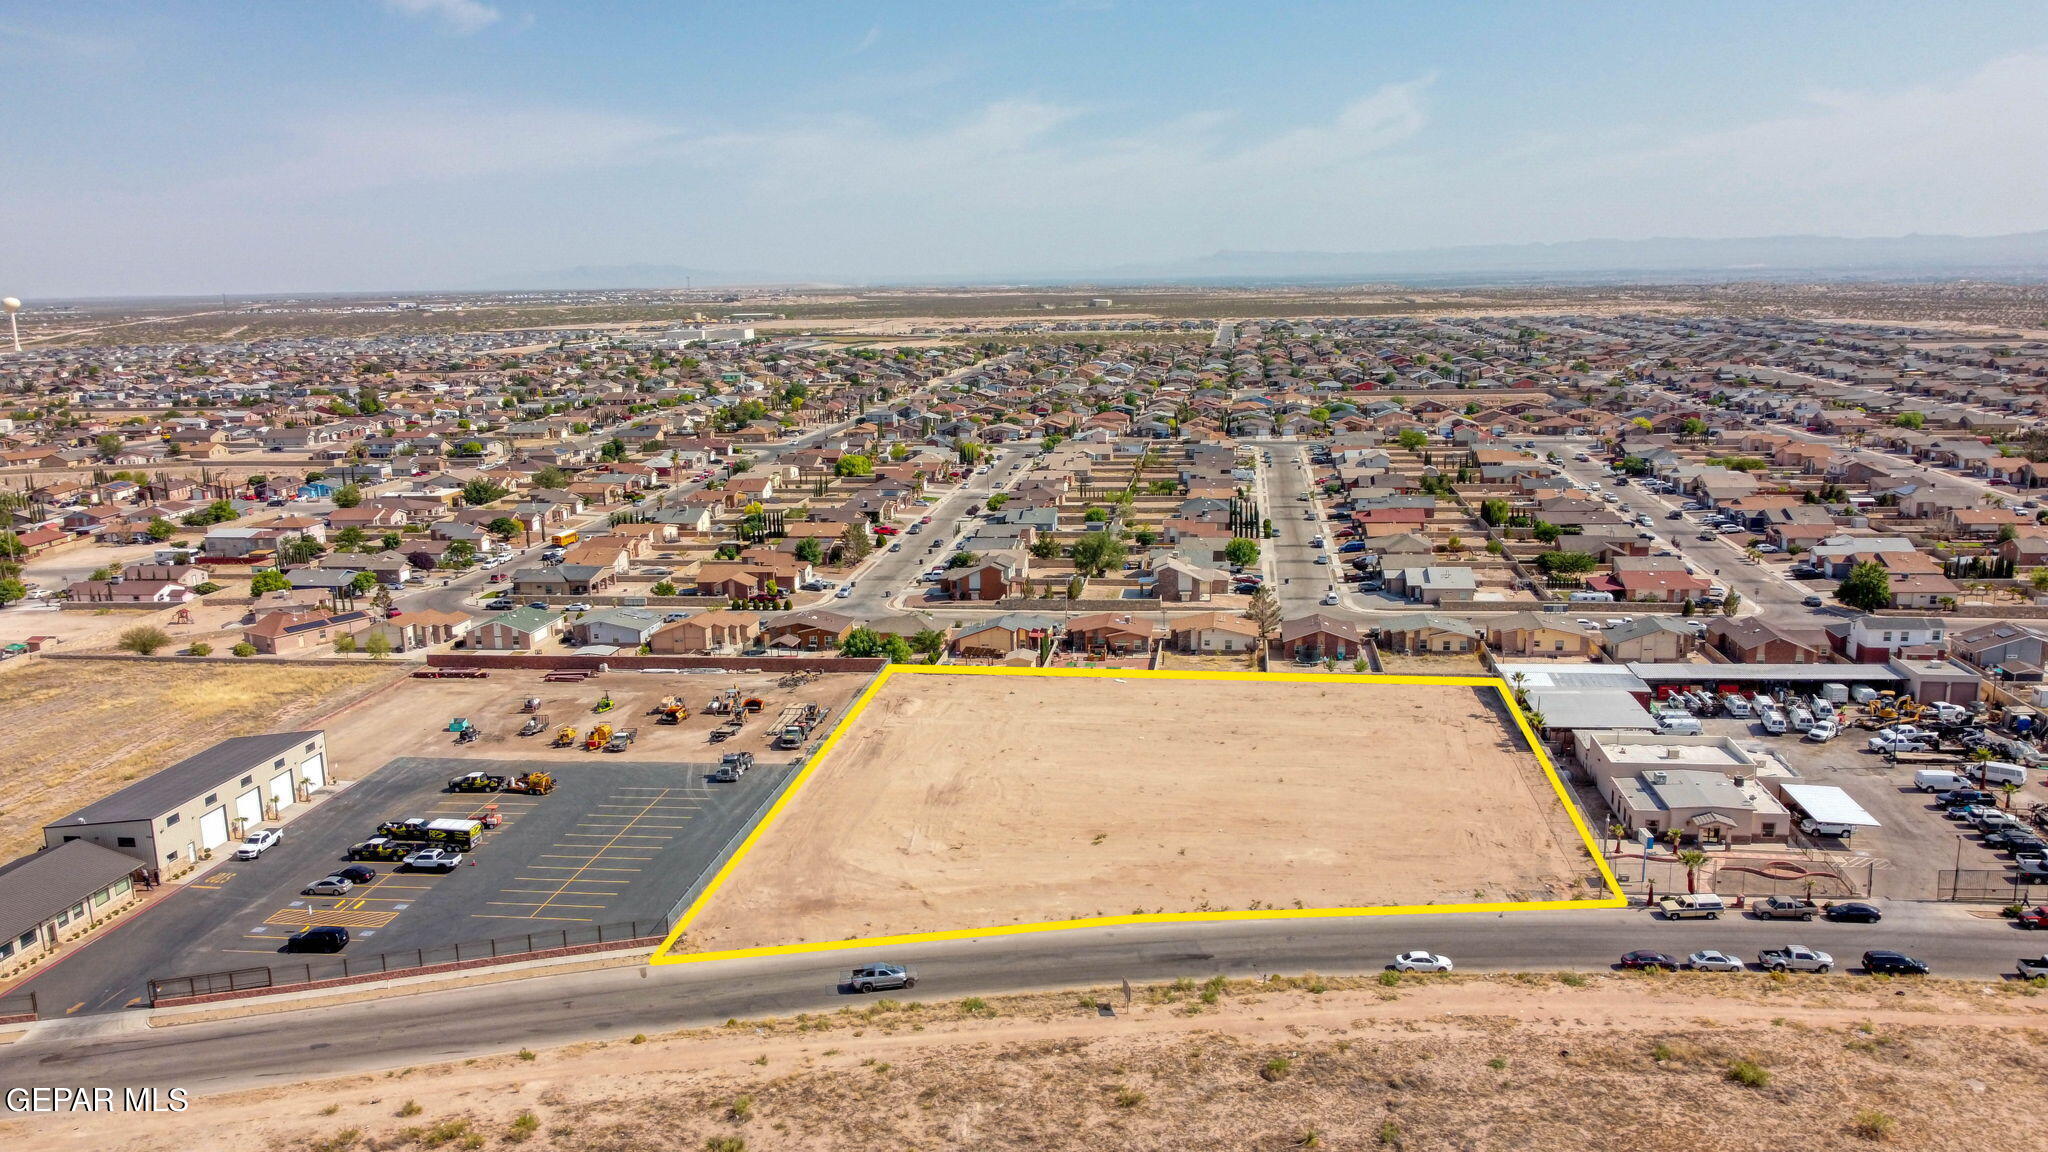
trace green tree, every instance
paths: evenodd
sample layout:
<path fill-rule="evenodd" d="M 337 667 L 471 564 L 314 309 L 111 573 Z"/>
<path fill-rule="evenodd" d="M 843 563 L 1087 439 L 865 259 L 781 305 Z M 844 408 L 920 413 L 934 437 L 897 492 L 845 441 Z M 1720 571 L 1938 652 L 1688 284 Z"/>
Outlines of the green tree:
<path fill-rule="evenodd" d="M 1679 433 L 1681 437 L 1692 439 L 1704 438 L 1708 431 L 1708 426 L 1702 419 L 1695 417 L 1689 417 L 1682 421 L 1679 427 Z"/>
<path fill-rule="evenodd" d="M 1512 515 L 1512 507 L 1507 499 L 1491 498 L 1483 501 L 1481 507 L 1481 519 L 1490 526 L 1498 526 L 1506 522 Z"/>
<path fill-rule="evenodd" d="M 664 579 L 654 584 L 651 591 L 654 596 L 668 597 L 678 595 L 677 586 L 671 581 Z"/>
<path fill-rule="evenodd" d="M 348 586 L 352 593 L 359 596 L 369 593 L 378 588 L 379 584 L 377 576 L 370 572 L 358 572 L 351 577 Z"/>
<path fill-rule="evenodd" d="M 151 518 L 145 530 L 146 535 L 154 542 L 161 543 L 168 540 L 177 533 L 177 527 L 161 516 Z"/>
<path fill-rule="evenodd" d="M 367 540 L 367 535 L 361 527 L 349 524 L 334 535 L 334 543 L 337 549 L 352 552 L 361 550 Z"/>
<path fill-rule="evenodd" d="M 858 454 L 847 454 L 841 456 L 834 464 L 835 475 L 839 477 L 854 477 L 873 475 L 873 462 L 869 456 Z"/>
<path fill-rule="evenodd" d="M 559 467 L 550 465 L 542 467 L 534 473 L 532 478 L 534 486 L 543 489 L 563 489 L 570 481 L 569 474 Z"/>
<path fill-rule="evenodd" d="M 485 505 L 505 496 L 508 491 L 505 487 L 485 478 L 476 478 L 467 482 L 462 489 L 461 498 L 465 504 L 474 507 Z"/>
<path fill-rule="evenodd" d="M 807 537 L 798 541 L 794 549 L 795 557 L 806 564 L 815 565 L 823 563 L 824 558 L 822 546 L 817 538 Z"/>
<path fill-rule="evenodd" d="M 943 632 L 929 628 L 921 630 L 909 639 L 909 646 L 913 651 L 928 657 L 936 657 L 945 647 L 946 637 Z"/>
<path fill-rule="evenodd" d="M 1259 650 L 1263 651 L 1271 637 L 1278 631 L 1282 619 L 1280 606 L 1274 593 L 1268 588 L 1261 586 L 1252 594 L 1242 617 L 1253 624 L 1256 630 Z"/>
<path fill-rule="evenodd" d="M 252 575 L 250 596 L 259 597 L 266 593 L 288 590 L 291 586 L 289 578 L 281 571 L 275 568 L 258 569 Z"/>
<path fill-rule="evenodd" d="M 302 534 L 285 539 L 280 544 L 278 551 L 278 558 L 281 564 L 300 565 L 308 563 L 323 553 L 324 547 L 316 538 Z"/>
<path fill-rule="evenodd" d="M 1890 606 L 1892 596 L 1888 572 L 1882 565 L 1873 561 L 1854 565 L 1847 576 L 1838 586 L 1834 594 L 1837 601 L 1849 607 L 1868 612 L 1873 612 Z"/>
<path fill-rule="evenodd" d="M 1233 538 L 1224 547 L 1224 557 L 1229 563 L 1242 567 L 1248 567 L 1258 562 L 1260 550 L 1258 544 L 1246 538 Z"/>
<path fill-rule="evenodd" d="M 884 651 L 884 643 L 880 635 L 866 626 L 853 628 L 840 642 L 838 650 L 840 655 L 861 658 L 880 656 Z"/>
<path fill-rule="evenodd" d="M 360 487 L 353 483 L 346 483 L 334 492 L 332 499 L 337 508 L 352 508 L 361 504 L 363 496 Z"/>
<path fill-rule="evenodd" d="M 996 493 L 989 496 L 984 506 L 991 512 L 998 511 L 1011 499 L 1007 493 Z"/>
<path fill-rule="evenodd" d="M 866 558 L 873 550 L 873 537 L 868 525 L 859 521 L 848 525 L 841 537 L 842 544 L 848 557 L 856 563 Z"/>
<path fill-rule="evenodd" d="M 1411 452 L 1419 451 L 1429 443 L 1428 435 L 1419 430 L 1411 428 L 1401 430 L 1396 437 L 1396 442 L 1403 448 Z"/>
<path fill-rule="evenodd" d="M 1091 532 L 1077 540 L 1072 548 L 1072 557 L 1076 571 L 1085 576 L 1100 576 L 1112 569 L 1120 569 L 1127 553 L 1126 545 L 1112 534 L 1105 532 Z"/>
<path fill-rule="evenodd" d="M 444 554 L 444 560 L 448 566 L 458 569 L 466 568 L 475 561 L 475 546 L 466 540 L 457 540 L 451 542 Z"/>
<path fill-rule="evenodd" d="M 124 446 L 125 442 L 118 434 L 106 433 L 95 437 L 95 449 L 98 456 L 102 459 L 110 460 L 119 454 Z"/>
<path fill-rule="evenodd" d="M 1920 430 L 1925 427 L 1926 419 L 1924 413 L 1913 411 L 1899 413 L 1894 419 L 1894 425 L 1899 428 L 1911 430 Z"/>
<path fill-rule="evenodd" d="M 1548 575 L 1568 575 L 1593 571 L 1598 565 L 1598 559 L 1590 553 L 1574 551 L 1554 550 L 1538 554 L 1535 560 L 1538 567 Z"/>
<path fill-rule="evenodd" d="M 363 651 L 373 660 L 383 660 L 389 657 L 392 651 L 392 644 L 385 632 L 380 629 L 369 633 L 362 645 Z"/>
<path fill-rule="evenodd" d="M 1563 531 L 1559 526 L 1547 522 L 1539 521 L 1532 527 L 1532 535 L 1539 541 L 1546 544 L 1554 544 L 1563 536 Z"/>
<path fill-rule="evenodd" d="M 27 589 L 22 581 L 11 576 L 0 577 L 0 606 L 21 601 L 27 597 Z"/>
<path fill-rule="evenodd" d="M 254 645 L 245 641 L 235 644 L 230 650 L 231 654 L 239 658 L 247 658 L 255 655 L 257 651 Z"/>
<path fill-rule="evenodd" d="M 510 517 L 498 517 L 490 521 L 485 530 L 501 541 L 508 541 L 514 536 L 523 533 L 519 522 Z"/>

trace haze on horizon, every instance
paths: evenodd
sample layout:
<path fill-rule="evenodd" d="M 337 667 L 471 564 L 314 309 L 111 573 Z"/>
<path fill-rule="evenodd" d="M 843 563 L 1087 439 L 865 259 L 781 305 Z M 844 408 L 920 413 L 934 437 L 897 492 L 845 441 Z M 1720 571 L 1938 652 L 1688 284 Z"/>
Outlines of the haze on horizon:
<path fill-rule="evenodd" d="M 1122 268 L 1179 266 L 1211 252 L 1364 252 L 1604 238 L 1997 234 L 2048 229 L 2048 9 L 2020 2 L 1642 5 L 1501 3 L 1285 6 L 1059 0 L 972 10 L 926 3 L 582 6 L 553 0 L 349 0 L 332 4 L 91 6 L 31 0 L 0 10 L 0 64 L 13 82 L 0 124 L 0 290 L 26 298 L 508 287 L 545 270 L 654 263 L 738 277 L 857 282 L 1084 276 Z"/>

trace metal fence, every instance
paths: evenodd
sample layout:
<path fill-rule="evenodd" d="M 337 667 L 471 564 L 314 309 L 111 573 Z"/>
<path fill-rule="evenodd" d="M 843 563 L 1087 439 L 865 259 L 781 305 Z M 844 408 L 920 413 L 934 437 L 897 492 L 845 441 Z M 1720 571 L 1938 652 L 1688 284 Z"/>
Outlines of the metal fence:
<path fill-rule="evenodd" d="M 26 992 L 0 998 L 0 1019 L 9 1019 L 23 1017 L 34 1019 L 38 1014 L 36 995 L 32 992 Z"/>
<path fill-rule="evenodd" d="M 279 988 L 325 980 L 374 975 L 403 975 L 410 971 L 443 964 L 492 959 L 507 959 L 550 950 L 659 937 L 667 934 L 668 921 L 658 919 L 558 929 L 424 948 L 364 955 L 330 957 L 224 971 L 153 978 L 149 981 L 150 1002 L 194 996 L 269 988 Z"/>
<path fill-rule="evenodd" d="M 2048 877 L 2026 875 L 1999 869 L 1940 870 L 1937 879 L 1937 899 L 1943 901 L 2006 904 L 2032 904 L 2048 902 Z"/>

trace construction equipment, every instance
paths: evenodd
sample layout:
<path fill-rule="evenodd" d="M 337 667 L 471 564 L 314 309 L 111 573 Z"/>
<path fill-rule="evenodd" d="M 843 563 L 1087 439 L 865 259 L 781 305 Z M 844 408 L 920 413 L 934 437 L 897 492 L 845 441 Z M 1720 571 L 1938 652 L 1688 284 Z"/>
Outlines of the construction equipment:
<path fill-rule="evenodd" d="M 728 689 L 717 694 L 708 702 L 704 710 L 706 714 L 717 715 L 729 714 L 734 710 L 737 697 L 737 689 Z"/>
<path fill-rule="evenodd" d="M 542 715 L 534 715 L 529 717 L 517 734 L 523 737 L 536 735 L 548 728 L 548 718 Z"/>
<path fill-rule="evenodd" d="M 724 721 L 709 733 L 709 738 L 712 743 L 722 742 L 739 733 L 744 725 L 744 712 L 734 712 Z"/>
<path fill-rule="evenodd" d="M 764 705 L 763 700 L 757 697 L 747 697 L 739 706 L 747 713 L 759 714 L 763 709 Z"/>
<path fill-rule="evenodd" d="M 682 705 L 682 701 L 679 696 L 671 695 L 665 697 L 649 709 L 649 714 L 658 715 Z"/>
<path fill-rule="evenodd" d="M 447 731 L 459 734 L 467 730 L 471 727 L 470 721 L 466 718 L 459 717 L 451 720 L 446 729 Z"/>
<path fill-rule="evenodd" d="M 775 723 L 776 735 L 772 746 L 778 749 L 793 749 L 801 747 L 826 714 L 825 709 L 813 703 L 785 706 Z"/>
<path fill-rule="evenodd" d="M 584 751 L 593 751 L 603 748 L 613 737 L 613 727 L 607 723 L 601 723 L 594 728 L 583 744 Z"/>
<path fill-rule="evenodd" d="M 602 750 L 609 753 L 617 753 L 624 752 L 637 738 L 637 728 L 627 727 L 618 730 L 604 746 Z"/>
<path fill-rule="evenodd" d="M 671 725 L 680 724 L 681 720 L 690 714 L 686 704 L 678 697 L 671 697 L 664 701 L 662 706 L 657 709 L 657 723 Z"/>
<path fill-rule="evenodd" d="M 543 704 L 540 697 L 528 697 L 521 708 L 522 713 L 529 714 L 538 713 Z"/>
<path fill-rule="evenodd" d="M 461 744 L 472 743 L 481 737 L 481 730 L 471 725 L 463 728 L 456 737 L 456 743 Z"/>
<path fill-rule="evenodd" d="M 555 784 L 551 775 L 540 772 L 512 775 L 473 772 L 451 779 L 446 787 L 451 792 L 501 792 L 545 795 L 553 791 Z"/>
<path fill-rule="evenodd" d="M 614 710 L 615 703 L 606 690 L 600 697 L 593 709 L 594 713 L 602 714 Z"/>
<path fill-rule="evenodd" d="M 552 743 L 553 747 L 568 747 L 573 746 L 578 742 L 579 734 L 577 728 L 566 725 L 559 729 Z"/>

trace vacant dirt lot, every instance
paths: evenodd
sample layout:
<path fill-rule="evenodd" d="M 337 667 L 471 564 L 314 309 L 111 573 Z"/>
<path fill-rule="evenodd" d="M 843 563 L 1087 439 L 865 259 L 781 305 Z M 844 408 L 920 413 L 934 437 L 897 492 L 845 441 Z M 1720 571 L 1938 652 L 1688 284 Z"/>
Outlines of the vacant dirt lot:
<path fill-rule="evenodd" d="M 2042 1000 L 2031 989 L 1937 981 L 1883 987 L 1841 976 L 1764 987 L 1752 978 L 1592 976 L 1571 987 L 1534 973 L 1516 977 L 1411 977 L 1387 988 L 1370 981 L 1303 978 L 1138 988 L 1130 1005 L 1116 989 L 924 1004 L 877 1001 L 831 1014 L 574 1047 L 205 1098 L 181 1114 L 66 1114 L 13 1118 L 0 1132 L 17 1147 L 152 1152 L 165 1147 L 351 1151 L 426 1147 L 526 1147 L 588 1152 L 721 1148 L 760 1152 L 901 1150 L 1226 1149 L 1581 1150 L 1817 1148 L 1982 1149 L 1986 1114 L 2040 1092 Z M 1098 996 L 1117 1006 L 1112 1020 L 1083 1005 Z M 2039 1147 L 2023 1135 L 1994 1147 Z"/>
<path fill-rule="evenodd" d="M 288 729 L 331 711 L 404 674 L 400 668 L 371 665 L 338 665 L 332 668 L 234 662 L 180 663 L 114 659 L 73 661 L 23 660 L 6 676 L 0 712 L 0 861 L 41 846 L 41 825 L 225 738 Z"/>
<path fill-rule="evenodd" d="M 863 715 L 690 927 L 679 949 L 702 951 L 1137 913 L 1370 906 L 1597 895 L 1579 879 L 1591 869 L 1558 800 L 1491 693 L 1462 687 L 1125 677 L 898 674 L 884 685 Z"/>

